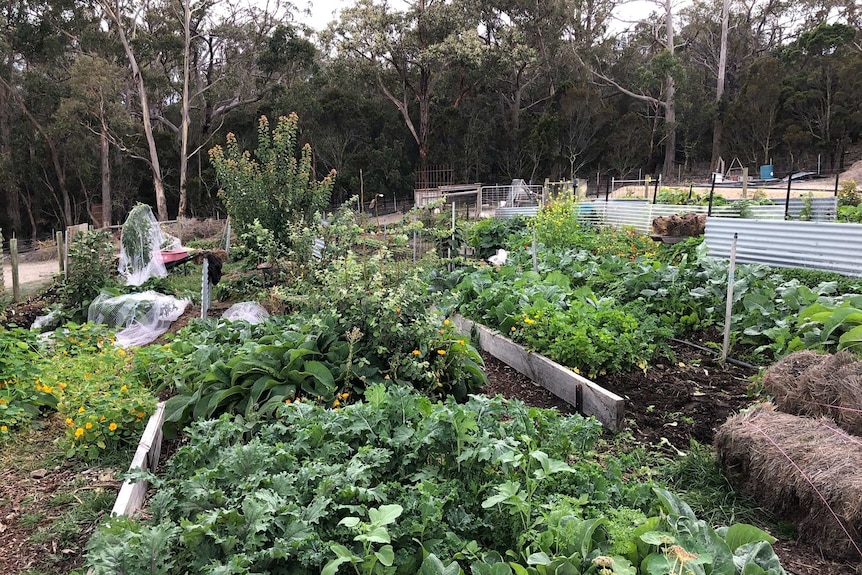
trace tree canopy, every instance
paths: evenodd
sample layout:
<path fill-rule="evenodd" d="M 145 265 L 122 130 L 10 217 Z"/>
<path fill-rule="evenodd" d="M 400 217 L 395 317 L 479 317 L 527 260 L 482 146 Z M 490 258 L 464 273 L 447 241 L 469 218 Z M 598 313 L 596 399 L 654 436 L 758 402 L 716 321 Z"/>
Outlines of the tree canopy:
<path fill-rule="evenodd" d="M 666 0 L 656 0 L 651 15 L 626 23 L 615 0 L 354 0 L 334 22 L 315 22 L 316 32 L 298 23 L 291 3 L 241 0 L 10 0 L 0 14 L 0 175 L 0 229 L 25 237 L 44 236 L 59 227 L 84 221 L 117 223 L 139 201 L 155 206 L 160 217 L 208 216 L 224 209 L 217 192 L 222 185 L 208 150 L 225 143 L 229 131 L 240 150 L 255 146 L 259 118 L 298 115 L 297 150 L 309 143 L 313 154 L 307 158 L 318 180 L 337 170 L 331 201 L 339 202 L 365 187 L 366 193 L 409 198 L 424 168 L 446 166 L 458 181 L 496 183 L 517 179 L 624 177 L 638 173 L 706 179 L 718 157 L 739 159 L 748 167 L 774 162 L 777 174 L 820 166 L 829 171 L 841 169 L 847 151 L 862 141 L 862 14 L 852 0 L 695 0 L 680 7 Z"/>

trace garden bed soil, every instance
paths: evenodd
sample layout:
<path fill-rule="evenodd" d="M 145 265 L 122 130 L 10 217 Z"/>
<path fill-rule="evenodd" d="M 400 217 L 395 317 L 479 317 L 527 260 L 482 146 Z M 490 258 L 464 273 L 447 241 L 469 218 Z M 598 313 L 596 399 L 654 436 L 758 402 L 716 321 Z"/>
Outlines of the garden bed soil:
<path fill-rule="evenodd" d="M 729 365 L 721 366 L 716 359 L 683 344 L 670 344 L 676 356 L 675 362 L 665 361 L 649 367 L 646 373 L 639 370 L 600 378 L 596 383 L 626 398 L 626 419 L 629 430 L 638 441 L 669 452 L 672 457 L 688 450 L 691 438 L 710 445 L 716 430 L 729 416 L 750 405 L 756 400 L 747 393 L 753 371 Z M 488 395 L 499 395 L 520 400 L 528 405 L 545 408 L 555 408 L 564 413 L 574 413 L 574 408 L 545 389 L 489 354 L 482 352 L 489 381 L 480 391 Z M 773 545 L 788 575 L 862 575 L 862 564 L 836 562 L 820 553 L 811 545 L 800 541 L 783 538 Z"/>

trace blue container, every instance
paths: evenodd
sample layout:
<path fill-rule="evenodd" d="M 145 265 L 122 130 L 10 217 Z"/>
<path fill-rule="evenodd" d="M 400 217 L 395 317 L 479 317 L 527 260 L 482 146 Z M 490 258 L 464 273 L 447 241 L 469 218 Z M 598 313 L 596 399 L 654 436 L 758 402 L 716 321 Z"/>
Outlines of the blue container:
<path fill-rule="evenodd" d="M 774 179 L 773 165 L 760 165 L 760 180 Z"/>

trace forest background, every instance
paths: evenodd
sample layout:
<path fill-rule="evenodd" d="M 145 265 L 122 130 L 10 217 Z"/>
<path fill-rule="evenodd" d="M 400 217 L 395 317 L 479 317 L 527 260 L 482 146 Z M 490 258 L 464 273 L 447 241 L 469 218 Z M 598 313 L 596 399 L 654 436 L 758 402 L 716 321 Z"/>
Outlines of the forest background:
<path fill-rule="evenodd" d="M 625 178 L 637 173 L 662 175 L 665 181 L 709 176 L 719 158 L 738 158 L 755 173 L 760 164 L 775 164 L 776 175 L 803 169 L 842 170 L 848 152 L 862 142 L 862 8 L 853 0 L 695 0 L 679 4 L 658 0 L 646 16 L 633 22 L 619 21 L 617 0 L 410 0 L 391 4 L 378 0 L 345 1 L 336 21 L 308 23 L 298 7 L 274 0 L 7 0 L 0 10 L 0 220 L 4 237 L 38 238 L 64 226 L 88 221 L 117 223 L 137 201 L 154 205 L 160 219 L 221 214 L 217 180 L 207 152 L 234 132 L 242 149 L 254 149 L 261 116 L 300 115 L 300 141 L 311 143 L 317 174 L 338 171 L 333 199 L 336 203 L 360 191 L 411 200 L 418 173 L 431 166 L 446 166 L 458 182 L 507 182 L 516 177 L 535 182 L 576 176 Z"/>

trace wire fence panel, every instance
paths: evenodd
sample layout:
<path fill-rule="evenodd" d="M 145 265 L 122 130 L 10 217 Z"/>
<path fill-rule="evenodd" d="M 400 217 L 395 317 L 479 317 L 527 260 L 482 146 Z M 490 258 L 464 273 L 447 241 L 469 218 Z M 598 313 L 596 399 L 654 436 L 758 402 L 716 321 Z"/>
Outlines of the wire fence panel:
<path fill-rule="evenodd" d="M 740 263 L 757 263 L 780 267 L 797 267 L 836 272 L 849 276 L 862 277 L 862 225 L 825 222 L 799 221 L 776 221 L 720 218 L 712 217 L 707 219 L 705 240 L 710 257 L 729 258 L 730 248 L 734 233 L 738 234 L 736 258 Z"/>

